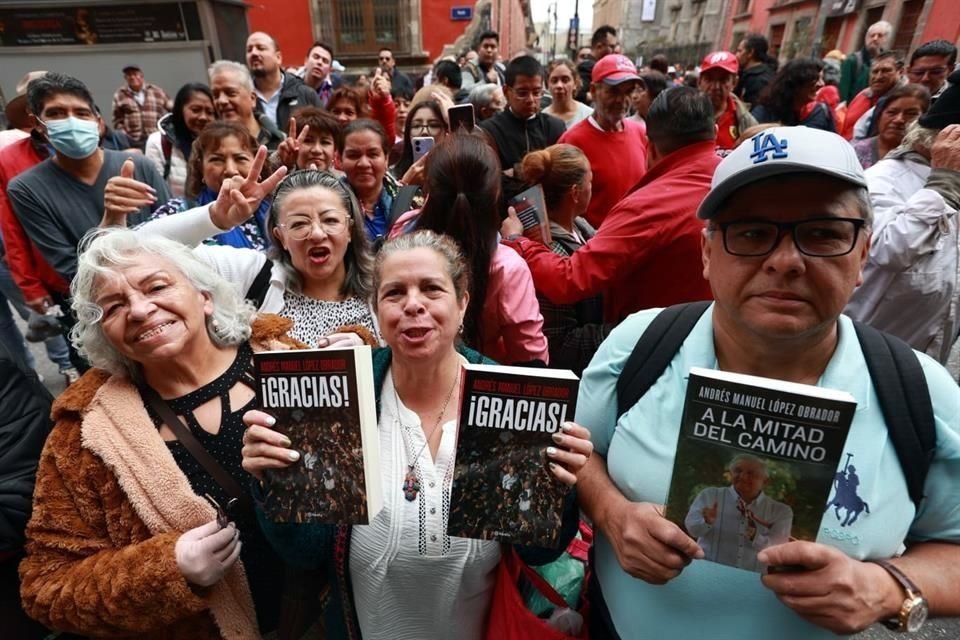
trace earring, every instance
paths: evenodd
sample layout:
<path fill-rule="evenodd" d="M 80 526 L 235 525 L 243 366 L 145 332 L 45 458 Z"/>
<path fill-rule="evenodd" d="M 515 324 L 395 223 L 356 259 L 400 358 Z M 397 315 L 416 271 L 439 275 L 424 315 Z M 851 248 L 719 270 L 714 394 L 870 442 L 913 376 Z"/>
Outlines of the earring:
<path fill-rule="evenodd" d="M 211 327 L 216 331 L 220 329 L 220 324 L 217 318 L 213 318 L 211 321 Z"/>
<path fill-rule="evenodd" d="M 462 335 L 464 331 L 464 324 L 461 322 L 458 329 L 458 334 L 462 336 Z"/>

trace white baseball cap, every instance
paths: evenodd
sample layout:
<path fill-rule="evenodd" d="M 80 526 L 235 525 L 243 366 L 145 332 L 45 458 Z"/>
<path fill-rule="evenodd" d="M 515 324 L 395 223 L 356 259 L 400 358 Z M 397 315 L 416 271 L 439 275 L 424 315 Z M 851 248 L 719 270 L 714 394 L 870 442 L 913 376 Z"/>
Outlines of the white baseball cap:
<path fill-rule="evenodd" d="M 698 217 L 705 220 L 713 218 L 724 201 L 737 190 L 756 181 L 773 176 L 791 174 L 814 173 L 832 177 L 865 188 L 867 184 L 862 167 L 852 146 L 843 138 L 837 134 L 804 126 L 775 127 L 764 130 L 741 144 L 722 160 L 714 173 L 710 191 L 699 207 Z"/>

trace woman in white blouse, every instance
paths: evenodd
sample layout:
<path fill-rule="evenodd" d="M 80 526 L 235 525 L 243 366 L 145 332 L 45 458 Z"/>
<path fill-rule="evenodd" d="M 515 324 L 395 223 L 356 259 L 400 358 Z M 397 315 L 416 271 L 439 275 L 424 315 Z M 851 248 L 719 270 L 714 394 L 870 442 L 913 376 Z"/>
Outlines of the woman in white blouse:
<path fill-rule="evenodd" d="M 374 378 L 377 391 L 384 507 L 370 525 L 353 527 L 318 525 L 265 525 L 268 538 L 291 565 L 298 568 L 325 566 L 332 583 L 325 617 L 327 638 L 362 637 L 366 640 L 389 639 L 482 638 L 501 550 L 500 543 L 447 536 L 446 527 L 455 454 L 460 367 L 464 362 L 489 362 L 481 355 L 458 344 L 457 338 L 468 302 L 469 275 L 457 245 L 448 238 L 429 231 L 418 231 L 387 242 L 377 257 L 374 270 L 374 300 L 380 327 L 388 347 L 374 352 Z M 283 468 L 300 455 L 284 447 L 284 437 L 269 428 L 272 418 L 256 410 L 247 413 L 243 467 L 259 478 L 264 469 Z M 572 486 L 592 450 L 588 430 L 568 422 L 548 456 L 554 477 Z M 578 518 L 572 500 L 568 500 L 562 548 L 574 534 Z M 560 552 L 525 548 L 521 555 L 532 564 L 547 562 Z"/>

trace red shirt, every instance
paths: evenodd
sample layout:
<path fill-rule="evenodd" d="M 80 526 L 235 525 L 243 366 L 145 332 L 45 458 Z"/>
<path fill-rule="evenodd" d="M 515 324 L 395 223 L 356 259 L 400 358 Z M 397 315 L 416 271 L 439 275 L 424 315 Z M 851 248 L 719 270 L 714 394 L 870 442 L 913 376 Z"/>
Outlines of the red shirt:
<path fill-rule="evenodd" d="M 716 140 L 716 148 L 724 150 L 732 150 L 735 146 L 740 134 L 736 112 L 736 106 L 732 97 L 728 97 L 726 109 L 723 112 L 716 120 L 717 131 Z"/>
<path fill-rule="evenodd" d="M 38 164 L 43 160 L 34 147 L 34 141 L 30 138 L 25 138 L 9 145 L 0 150 L 0 232 L 2 232 L 6 258 L 13 280 L 21 290 L 27 301 L 42 299 L 54 291 L 66 294 L 70 289 L 64 280 L 44 259 L 39 251 L 28 238 L 19 221 L 14 214 L 7 198 L 7 189 L 11 181 L 18 175 Z"/>
<path fill-rule="evenodd" d="M 869 88 L 863 90 L 854 97 L 847 106 L 844 124 L 840 134 L 849 141 L 853 138 L 856 122 L 871 108 L 876 105 L 878 100 L 873 97 L 872 92 Z"/>
<path fill-rule="evenodd" d="M 640 124 L 630 119 L 623 119 L 623 130 L 612 132 L 602 130 L 590 116 L 565 132 L 557 143 L 566 143 L 580 148 L 589 159 L 593 173 L 592 197 L 584 217 L 597 229 L 617 203 L 636 185 L 646 172 L 648 141 Z"/>
<path fill-rule="evenodd" d="M 602 292 L 605 299 L 605 321 L 617 323 L 638 310 L 712 298 L 712 292 L 707 281 L 703 278 L 700 243 L 704 223 L 696 217 L 696 210 L 709 190 L 712 176 L 721 159 L 716 155 L 714 140 L 689 145 L 668 155 L 647 172 L 635 189 L 612 210 L 596 235 L 570 257 L 560 257 L 543 244 L 523 237 L 505 242 L 517 250 L 529 264 L 537 292 L 555 304 L 571 304 Z"/>

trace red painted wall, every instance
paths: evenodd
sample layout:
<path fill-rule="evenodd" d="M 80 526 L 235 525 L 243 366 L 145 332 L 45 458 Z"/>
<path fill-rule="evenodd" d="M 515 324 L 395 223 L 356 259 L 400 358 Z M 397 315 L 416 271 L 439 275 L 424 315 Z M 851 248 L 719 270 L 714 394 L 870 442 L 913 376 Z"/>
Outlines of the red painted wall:
<path fill-rule="evenodd" d="M 248 21 L 251 33 L 255 31 L 262 31 L 268 33 L 277 41 L 282 53 L 284 66 L 298 67 L 302 65 L 313 39 L 309 4 L 307 0 L 259 0 L 248 9 Z"/>
<path fill-rule="evenodd" d="M 920 43 L 942 38 L 954 43 L 960 41 L 960 4 L 955 0 L 934 0 L 929 12 Z"/>
<path fill-rule="evenodd" d="M 451 7 L 474 6 L 474 0 L 421 0 L 421 31 L 423 48 L 431 61 L 437 58 L 441 53 L 445 45 L 453 44 L 469 25 L 471 21 L 452 21 L 451 16 Z"/>

